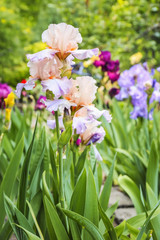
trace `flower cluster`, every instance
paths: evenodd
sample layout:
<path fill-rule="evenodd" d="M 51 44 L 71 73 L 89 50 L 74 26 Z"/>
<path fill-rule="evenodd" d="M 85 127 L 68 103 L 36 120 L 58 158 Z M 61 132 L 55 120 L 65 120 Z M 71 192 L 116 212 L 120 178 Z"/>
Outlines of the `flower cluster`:
<path fill-rule="evenodd" d="M 64 129 L 67 121 L 72 121 L 73 134 L 75 134 L 82 144 L 88 145 L 91 143 L 100 143 L 103 139 L 105 135 L 105 130 L 99 125 L 102 123 L 97 120 L 103 115 L 109 123 L 111 120 L 111 116 L 107 110 L 99 111 L 93 104 L 97 88 L 95 84 L 97 82 L 91 77 L 85 76 L 74 79 L 70 78 L 72 69 L 73 59 L 76 58 L 82 60 L 86 58 L 90 58 L 95 55 L 98 55 L 98 49 L 84 50 L 78 50 L 78 43 L 82 43 L 82 37 L 78 30 L 78 29 L 64 23 L 54 24 L 49 25 L 48 29 L 43 32 L 42 37 L 42 41 L 46 43 L 48 48 L 34 54 L 28 54 L 27 57 L 29 60 L 28 65 L 30 69 L 30 77 L 28 81 L 19 83 L 15 91 L 18 97 L 20 97 L 22 89 L 30 90 L 34 88 L 36 84 L 36 81 L 40 81 L 44 92 L 46 93 L 46 99 L 41 100 L 45 105 L 47 110 L 52 113 L 56 111 L 60 112 L 59 121 L 60 129 Z M 56 120 L 47 120 L 48 126 L 53 130 L 56 126 Z"/>
<path fill-rule="evenodd" d="M 102 51 L 100 55 L 99 56 L 99 60 L 97 60 L 94 62 L 94 66 L 99 67 L 101 67 L 102 71 L 107 73 L 108 76 L 112 83 L 118 80 L 119 76 L 120 76 L 119 69 L 119 61 L 117 60 L 113 61 L 112 59 L 111 61 L 111 53 L 108 51 Z"/>
<path fill-rule="evenodd" d="M 111 53 L 108 51 L 101 51 L 101 52 L 98 59 L 97 59 L 93 62 L 94 66 L 99 67 L 101 67 L 102 72 L 104 73 L 104 77 L 102 83 L 102 85 L 105 81 L 106 89 L 110 90 L 108 92 L 111 98 L 112 98 L 117 94 L 119 93 L 119 89 L 117 87 L 117 80 L 118 80 L 120 75 L 119 70 L 120 70 L 119 65 L 119 61 L 117 60 L 113 61 L 112 59 L 111 61 Z"/>
<path fill-rule="evenodd" d="M 4 99 L 5 103 L 5 121 L 7 122 L 7 126 L 9 121 L 10 121 L 11 117 L 11 112 L 13 107 L 15 103 L 15 96 L 13 92 L 12 92 L 8 94 L 7 98 Z"/>
<path fill-rule="evenodd" d="M 41 95 L 36 102 L 35 106 L 35 110 L 41 110 L 45 108 L 45 104 L 42 102 L 42 98 L 45 102 L 46 99 L 46 96 Z"/>
<path fill-rule="evenodd" d="M 0 109 L 4 109 L 5 108 L 5 104 L 4 99 L 7 98 L 8 94 L 13 90 L 5 83 L 0 83 Z"/>
<path fill-rule="evenodd" d="M 157 70 L 153 69 L 150 72 L 146 63 L 142 64 L 144 65 L 139 64 L 133 65 L 130 69 L 123 72 L 118 80 L 118 83 L 120 87 L 120 91 L 117 96 L 116 94 L 116 99 L 120 101 L 124 99 L 131 98 L 131 101 L 134 108 L 132 112 L 129 114 L 131 114 L 131 118 L 135 119 L 139 117 L 152 119 L 152 117 L 153 109 L 151 104 L 154 102 L 160 102 L 160 85 L 154 78 L 155 71 L 159 71 L 157 67 Z"/>

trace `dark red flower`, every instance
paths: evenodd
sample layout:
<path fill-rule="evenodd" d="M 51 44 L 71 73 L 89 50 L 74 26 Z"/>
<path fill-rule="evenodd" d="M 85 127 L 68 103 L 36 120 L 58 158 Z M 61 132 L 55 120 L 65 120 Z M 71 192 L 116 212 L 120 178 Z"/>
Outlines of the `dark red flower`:
<path fill-rule="evenodd" d="M 120 92 L 120 89 L 115 88 L 111 88 L 109 91 L 109 94 L 111 98 L 112 98 Z"/>

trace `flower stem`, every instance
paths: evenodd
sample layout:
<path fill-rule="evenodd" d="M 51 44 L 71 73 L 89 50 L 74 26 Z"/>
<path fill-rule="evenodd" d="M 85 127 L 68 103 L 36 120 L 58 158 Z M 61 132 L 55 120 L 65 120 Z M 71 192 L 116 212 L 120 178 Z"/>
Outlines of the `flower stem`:
<path fill-rule="evenodd" d="M 63 149 L 58 146 L 58 151 L 59 159 L 58 157 L 59 163 L 59 198 L 61 205 L 62 208 L 64 208 L 64 196 L 63 181 L 63 154 L 62 156 L 63 152 Z M 60 136 L 59 122 L 58 119 L 58 111 L 55 112 L 56 127 L 57 137 L 57 141 L 59 140 Z"/>
<path fill-rule="evenodd" d="M 76 152 L 74 148 L 72 152 L 73 154 L 73 158 L 74 172 L 74 186 L 76 183 L 76 178 L 77 178 L 75 170 L 77 169 L 75 169 L 76 167 L 76 160 L 77 162 L 76 156 Z"/>
<path fill-rule="evenodd" d="M 59 140 L 60 134 L 59 130 L 60 132 L 59 127 L 58 115 L 58 111 L 55 112 L 56 128 L 57 136 L 57 140 Z"/>
<path fill-rule="evenodd" d="M 64 208 L 64 197 L 63 182 L 63 160 L 62 153 L 63 155 L 63 150 L 62 148 L 58 148 L 59 154 L 59 192 L 61 207 Z"/>

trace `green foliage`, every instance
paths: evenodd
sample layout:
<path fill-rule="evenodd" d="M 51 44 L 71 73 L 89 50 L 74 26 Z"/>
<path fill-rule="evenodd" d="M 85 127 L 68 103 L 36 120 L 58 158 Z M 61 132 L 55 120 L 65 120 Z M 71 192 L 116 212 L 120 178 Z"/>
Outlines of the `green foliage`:
<path fill-rule="evenodd" d="M 9 239 L 10 235 L 14 232 L 18 240 L 35 239 L 48 240 L 53 239 L 57 240 L 62 239 L 105 239 L 109 240 L 138 239 L 150 240 L 151 231 L 153 231 L 153 240 L 158 240 L 160 236 L 159 233 L 160 211 L 159 202 L 159 157 L 158 148 L 160 143 L 159 132 L 159 112 L 154 115 L 154 124 L 144 121 L 135 122 L 127 117 L 127 113 L 123 114 L 123 110 L 118 104 L 114 103 L 112 126 L 104 121 L 104 127 L 107 132 L 107 136 L 99 149 L 103 157 L 103 162 L 97 162 L 94 153 L 92 145 L 82 149 L 74 145 L 74 140 L 71 136 L 71 129 L 69 128 L 62 134 L 58 141 L 55 130 L 51 131 L 42 126 L 42 119 L 38 119 L 34 132 L 31 126 L 31 122 L 36 119 L 35 116 L 26 112 L 22 113 L 17 109 L 13 111 L 11 128 L 2 137 L 0 152 L 0 189 L 1 215 L 0 218 L 0 237 L 4 240 Z M 128 194 L 132 200 L 138 213 L 135 217 L 124 221 L 116 227 L 113 226 L 113 215 L 118 205 L 116 202 L 113 206 L 108 206 L 113 181 L 118 181 L 120 185 Z M 57 154 L 60 147 L 63 152 L 62 155 L 63 173 L 62 184 L 64 192 L 64 206 L 62 206 L 60 192 L 59 154 Z M 102 186 L 102 174 L 104 171 L 107 177 Z M 6 215 L 7 217 L 7 222 L 3 222 Z"/>

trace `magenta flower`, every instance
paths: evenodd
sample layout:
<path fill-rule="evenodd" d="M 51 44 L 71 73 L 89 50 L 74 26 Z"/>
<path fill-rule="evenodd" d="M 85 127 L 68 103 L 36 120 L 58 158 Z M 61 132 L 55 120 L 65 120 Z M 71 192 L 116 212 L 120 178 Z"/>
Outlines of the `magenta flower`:
<path fill-rule="evenodd" d="M 7 98 L 8 95 L 12 90 L 6 83 L 2 84 L 4 83 L 0 83 L 0 108 L 4 108 L 5 107 L 4 98 Z"/>
<path fill-rule="evenodd" d="M 45 104 L 40 100 L 43 100 L 41 99 L 46 100 L 46 97 L 41 95 L 37 101 L 35 106 L 35 110 L 41 110 L 45 108 Z"/>
<path fill-rule="evenodd" d="M 102 51 L 100 55 L 99 56 L 99 60 L 97 60 L 92 64 L 97 67 L 101 67 L 101 68 L 103 72 L 107 72 L 108 74 L 108 76 L 112 83 L 113 82 L 114 82 L 118 80 L 120 75 L 119 70 L 120 69 L 119 66 L 119 60 L 114 60 L 116 61 L 111 60 L 111 53 L 108 51 Z"/>
<path fill-rule="evenodd" d="M 79 146 L 81 143 L 82 142 L 80 138 L 79 137 L 76 141 L 76 145 Z"/>
<path fill-rule="evenodd" d="M 107 70 L 108 71 L 112 72 L 116 72 L 119 71 L 119 61 L 117 60 L 115 61 L 109 61 L 106 66 Z"/>
<path fill-rule="evenodd" d="M 95 66 L 97 67 L 101 66 L 102 68 L 104 66 L 110 61 L 111 57 L 111 53 L 108 51 L 102 51 L 100 55 L 99 54 L 99 59 L 101 60 L 96 60 L 94 63 Z"/>
<path fill-rule="evenodd" d="M 107 72 L 108 75 L 110 80 L 111 80 L 112 83 L 118 80 L 120 75 L 120 73 L 116 72 Z"/>

